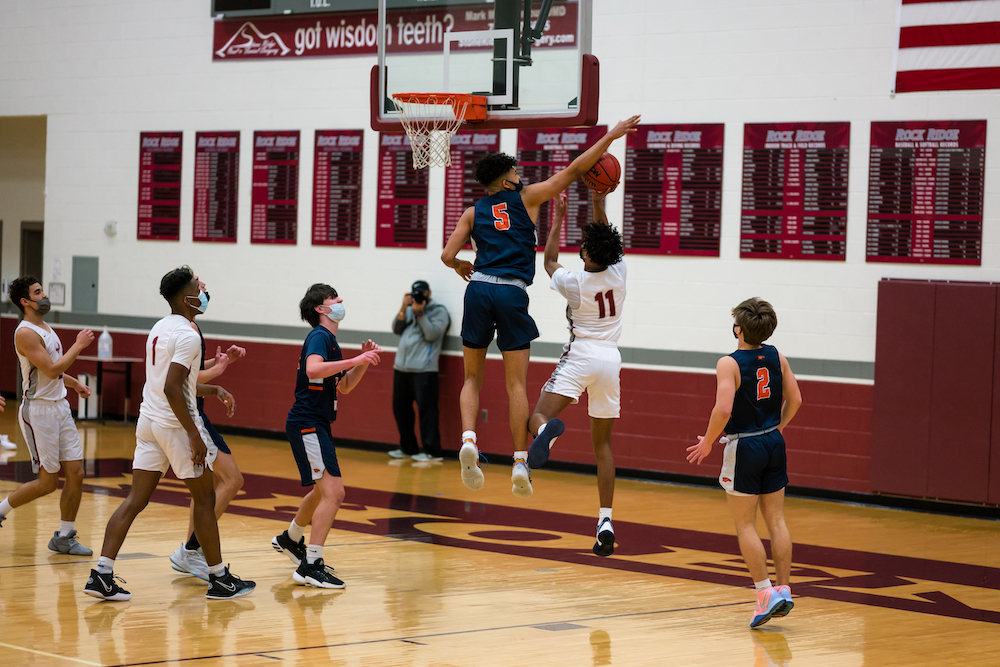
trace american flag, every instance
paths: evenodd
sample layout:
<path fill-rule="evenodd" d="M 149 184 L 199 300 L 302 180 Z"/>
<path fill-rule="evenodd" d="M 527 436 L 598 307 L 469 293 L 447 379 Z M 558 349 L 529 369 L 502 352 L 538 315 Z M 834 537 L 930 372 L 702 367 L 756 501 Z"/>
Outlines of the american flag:
<path fill-rule="evenodd" d="M 899 41 L 896 63 L 895 92 L 989 89 L 1000 88 L 1000 0 L 901 0 Z"/>

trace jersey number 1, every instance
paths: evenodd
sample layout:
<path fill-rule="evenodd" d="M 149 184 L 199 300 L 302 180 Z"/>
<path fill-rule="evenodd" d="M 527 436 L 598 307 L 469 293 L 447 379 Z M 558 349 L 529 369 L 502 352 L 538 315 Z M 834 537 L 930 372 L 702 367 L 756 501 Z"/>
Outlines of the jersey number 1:
<path fill-rule="evenodd" d="M 756 376 L 758 380 L 757 385 L 757 401 L 768 399 L 771 395 L 771 391 L 768 385 L 770 380 L 769 376 L 769 372 L 766 367 L 762 367 L 757 370 Z"/>
<path fill-rule="evenodd" d="M 155 337 L 152 342 L 151 351 L 151 355 L 152 365 L 156 366 L 155 365 L 156 361 L 156 345 L 158 341 L 158 337 Z"/>
<path fill-rule="evenodd" d="M 511 225 L 508 213 L 506 212 L 507 204 L 508 203 L 504 202 L 493 205 L 492 210 L 494 217 L 494 225 L 497 230 L 501 231 L 505 231 L 509 229 Z"/>
<path fill-rule="evenodd" d="M 607 300 L 611 317 L 614 317 L 616 313 L 615 308 L 615 304 L 613 290 L 609 290 L 605 293 L 598 292 L 595 296 L 595 300 L 598 302 L 599 310 L 599 319 L 603 319 L 606 315 L 605 302 L 605 297 Z"/>

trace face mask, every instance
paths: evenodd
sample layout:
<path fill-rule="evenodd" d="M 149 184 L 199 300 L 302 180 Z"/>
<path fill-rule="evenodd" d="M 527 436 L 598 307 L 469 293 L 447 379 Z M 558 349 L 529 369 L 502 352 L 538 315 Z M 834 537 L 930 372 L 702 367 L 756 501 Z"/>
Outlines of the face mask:
<path fill-rule="evenodd" d="M 520 193 L 524 185 L 523 180 L 519 180 L 519 181 L 515 183 L 508 180 L 507 182 L 512 184 L 514 187 L 513 192 Z"/>
<path fill-rule="evenodd" d="M 738 335 L 736 330 L 739 325 L 735 324 L 733 326 L 733 332 L 734 338 L 739 339 L 739 335 Z"/>
<path fill-rule="evenodd" d="M 49 312 L 51 308 L 51 303 L 49 297 L 45 297 L 35 302 L 38 314 L 43 316 Z"/>
<path fill-rule="evenodd" d="M 328 316 L 332 321 L 338 323 L 343 320 L 346 314 L 345 308 L 342 303 L 338 303 L 328 306 L 330 309 Z"/>
<path fill-rule="evenodd" d="M 198 297 L 199 301 L 198 305 L 193 304 L 189 302 L 189 306 L 190 305 L 197 310 L 200 314 L 204 314 L 207 310 L 208 304 L 210 300 L 210 295 L 206 292 L 200 292 Z M 191 299 L 196 298 L 188 296 L 187 299 Z"/>

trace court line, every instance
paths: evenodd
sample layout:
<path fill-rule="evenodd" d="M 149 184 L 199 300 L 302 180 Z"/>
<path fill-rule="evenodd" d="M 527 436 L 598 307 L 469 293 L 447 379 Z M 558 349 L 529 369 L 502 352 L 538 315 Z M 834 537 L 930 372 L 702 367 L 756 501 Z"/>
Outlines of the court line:
<path fill-rule="evenodd" d="M 553 623 L 578 623 L 625 618 L 629 618 L 739 606 L 747 606 L 746 600 L 737 602 L 672 609 L 628 613 L 554 621 L 543 623 L 531 623 L 418 635 L 386 638 L 303 647 L 295 647 L 265 651 L 251 651 L 235 653 L 132 663 L 122 663 L 112 667 L 143 667 L 149 665 L 156 665 L 248 656 L 271 657 L 272 654 L 378 644 L 394 642 L 420 643 L 416 640 L 516 629 L 535 628 L 540 625 L 549 625 Z"/>
<path fill-rule="evenodd" d="M 72 662 L 99 667 L 103 667 L 103 663 L 97 663 L 75 658 L 36 650 L 4 643 L 0 641 L 0 647 L 4 647 L 25 652 L 43 656 L 56 658 Z"/>

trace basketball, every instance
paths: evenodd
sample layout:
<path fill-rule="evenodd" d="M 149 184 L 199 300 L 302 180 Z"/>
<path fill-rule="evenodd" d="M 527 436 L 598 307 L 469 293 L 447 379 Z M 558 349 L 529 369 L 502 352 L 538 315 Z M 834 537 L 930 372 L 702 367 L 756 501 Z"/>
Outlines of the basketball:
<path fill-rule="evenodd" d="M 620 182 L 621 172 L 620 163 L 612 154 L 605 152 L 593 167 L 582 176 L 582 180 L 588 188 L 600 193 L 605 193 L 614 190 Z"/>

